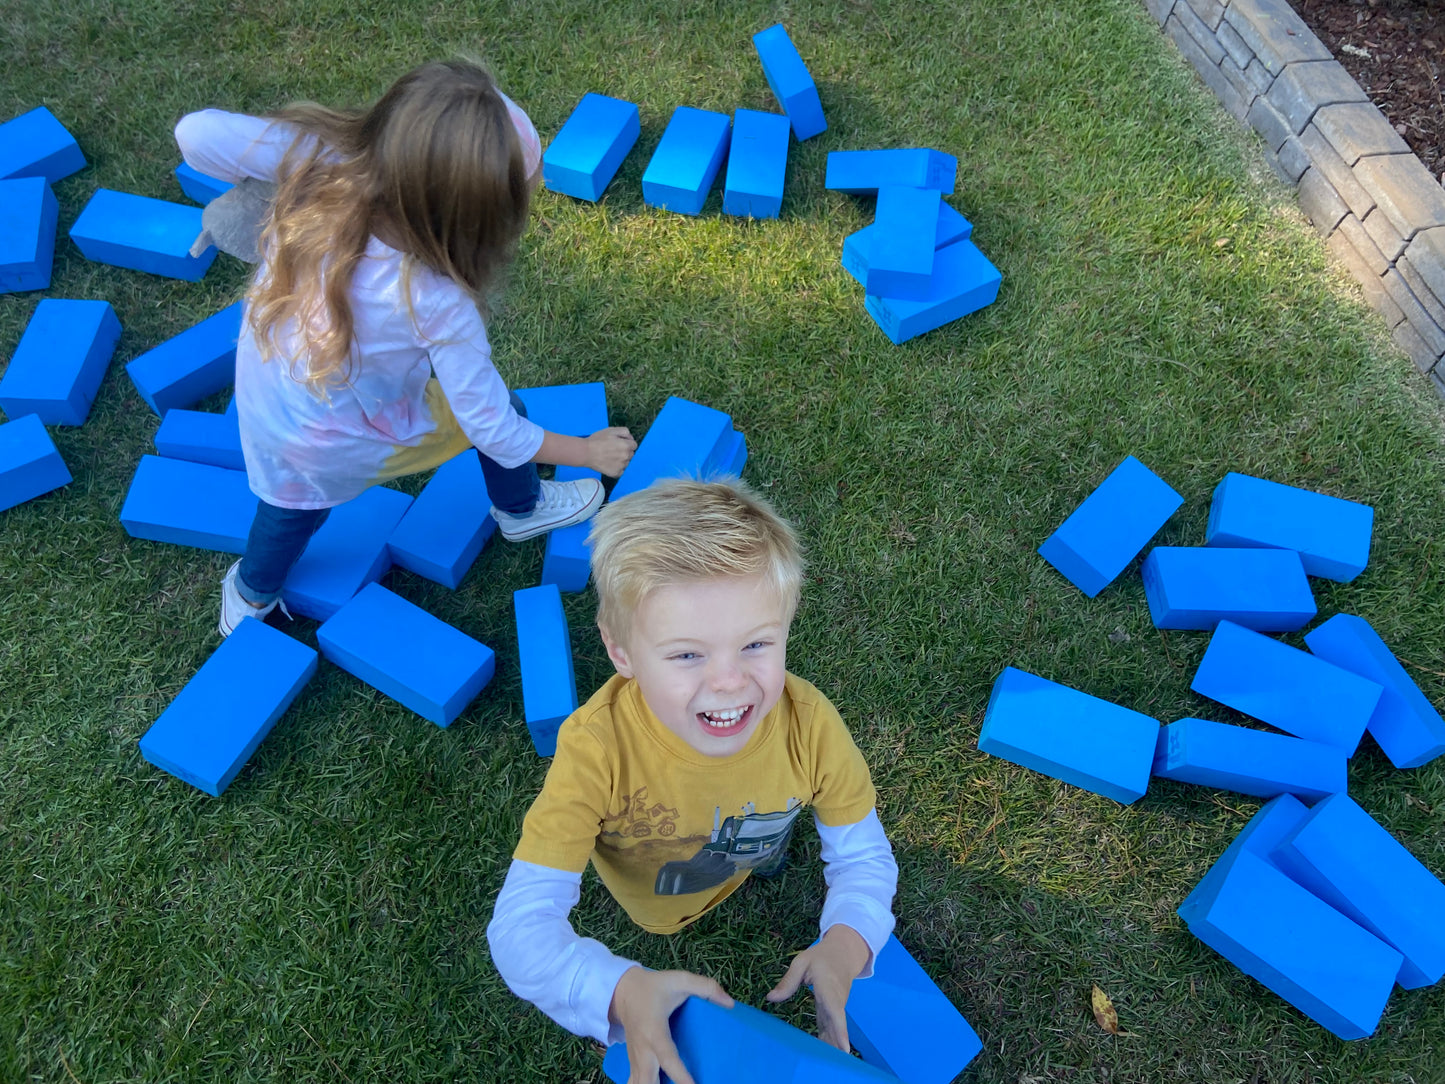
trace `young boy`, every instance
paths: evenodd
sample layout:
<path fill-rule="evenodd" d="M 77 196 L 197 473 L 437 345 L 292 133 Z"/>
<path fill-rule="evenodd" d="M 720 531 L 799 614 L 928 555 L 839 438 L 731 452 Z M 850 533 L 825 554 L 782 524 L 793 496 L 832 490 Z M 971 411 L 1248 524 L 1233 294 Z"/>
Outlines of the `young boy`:
<path fill-rule="evenodd" d="M 575 933 L 568 921 L 589 857 L 608 889 L 636 923 L 653 933 L 673 933 L 719 904 L 753 872 L 780 866 L 794 822 L 805 807 L 813 806 L 828 886 L 817 944 L 797 954 L 767 1000 L 784 1001 L 804 983 L 814 988 L 820 1037 L 848 1051 L 844 1009 L 852 980 L 871 975 L 873 960 L 892 930 L 897 868 L 878 817 L 868 769 L 834 707 L 816 688 L 785 670 L 786 640 L 799 597 L 802 563 L 795 534 L 764 502 L 739 482 L 667 480 L 601 509 L 590 536 L 601 635 L 617 673 L 560 728 L 554 762 L 528 815 L 487 934 L 493 958 L 508 987 L 571 1031 L 605 1042 L 628 1041 L 633 1084 L 657 1084 L 659 1068 L 679 1084 L 693 1084 L 669 1034 L 668 1017 L 691 994 L 730 1008 L 734 1002 L 715 981 L 688 972 L 648 970 Z"/>

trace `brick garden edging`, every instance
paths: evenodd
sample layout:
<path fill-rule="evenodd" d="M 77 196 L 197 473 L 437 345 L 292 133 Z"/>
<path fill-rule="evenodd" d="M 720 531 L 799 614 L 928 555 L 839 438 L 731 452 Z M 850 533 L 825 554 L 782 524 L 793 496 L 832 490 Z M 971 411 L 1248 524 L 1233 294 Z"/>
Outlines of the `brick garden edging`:
<path fill-rule="evenodd" d="M 1445 191 L 1374 104 L 1285 0 L 1144 0 L 1145 6 L 1229 112 L 1261 135 L 1276 173 L 1296 187 L 1300 205 L 1335 255 L 1360 282 L 1370 305 L 1383 316 L 1394 338 L 1445 400 Z"/>

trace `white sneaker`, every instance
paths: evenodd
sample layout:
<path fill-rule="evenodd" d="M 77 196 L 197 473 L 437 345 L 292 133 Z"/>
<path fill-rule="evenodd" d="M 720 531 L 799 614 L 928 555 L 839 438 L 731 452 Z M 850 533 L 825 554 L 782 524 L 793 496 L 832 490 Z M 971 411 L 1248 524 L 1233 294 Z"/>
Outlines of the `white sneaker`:
<path fill-rule="evenodd" d="M 218 627 L 221 635 L 227 638 L 244 619 L 251 618 L 263 619 L 278 606 L 279 599 L 260 607 L 251 604 L 241 596 L 236 586 L 236 579 L 241 561 L 237 561 L 229 568 L 222 581 L 222 600 L 221 613 Z"/>
<path fill-rule="evenodd" d="M 555 529 L 583 522 L 591 517 L 600 507 L 604 500 L 605 492 L 600 480 L 588 478 L 569 482 L 546 480 L 540 482 L 540 495 L 532 512 L 524 516 L 507 513 L 492 507 L 491 513 L 505 539 L 513 542 L 527 540 Z"/>

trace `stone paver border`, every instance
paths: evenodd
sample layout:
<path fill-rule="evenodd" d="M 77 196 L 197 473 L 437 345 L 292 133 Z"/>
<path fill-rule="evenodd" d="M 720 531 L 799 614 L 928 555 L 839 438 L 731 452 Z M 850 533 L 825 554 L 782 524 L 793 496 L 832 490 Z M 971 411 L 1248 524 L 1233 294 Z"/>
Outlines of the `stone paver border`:
<path fill-rule="evenodd" d="M 1370 305 L 1384 318 L 1394 338 L 1445 400 L 1445 191 L 1375 105 L 1285 0 L 1144 0 L 1145 6 L 1229 112 L 1261 135 L 1276 173 L 1296 187 L 1300 205 L 1334 254 L 1360 282 Z"/>

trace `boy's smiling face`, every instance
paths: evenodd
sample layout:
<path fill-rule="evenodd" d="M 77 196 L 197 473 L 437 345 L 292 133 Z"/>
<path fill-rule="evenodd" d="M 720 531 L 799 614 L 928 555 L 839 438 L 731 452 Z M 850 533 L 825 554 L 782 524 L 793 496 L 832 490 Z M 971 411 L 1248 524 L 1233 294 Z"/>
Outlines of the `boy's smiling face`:
<path fill-rule="evenodd" d="M 777 703 L 784 687 L 786 643 L 790 615 L 783 601 L 762 579 L 729 577 L 667 585 L 651 591 L 637 608 L 623 639 L 601 631 L 610 657 L 619 673 L 636 680 L 646 703 L 662 724 L 694 749 L 708 756 L 727 756 L 744 748 L 759 722 Z"/>

